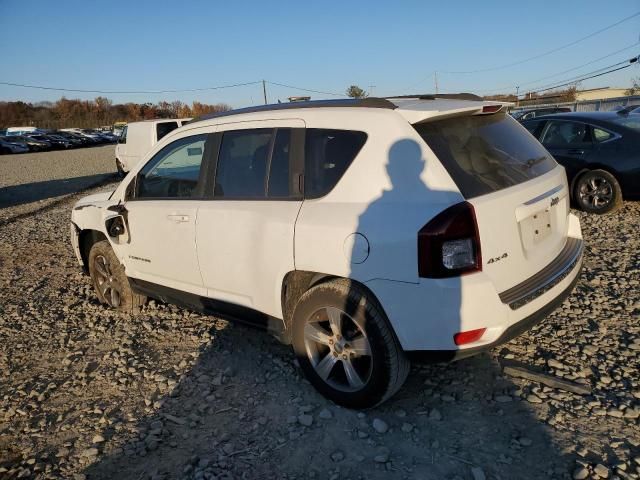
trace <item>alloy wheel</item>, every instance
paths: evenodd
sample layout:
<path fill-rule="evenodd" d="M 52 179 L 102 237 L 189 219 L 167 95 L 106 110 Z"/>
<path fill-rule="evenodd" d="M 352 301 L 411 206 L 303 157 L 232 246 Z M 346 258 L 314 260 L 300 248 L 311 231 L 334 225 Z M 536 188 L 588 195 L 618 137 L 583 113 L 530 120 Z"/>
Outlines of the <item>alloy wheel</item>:
<path fill-rule="evenodd" d="M 112 267 L 108 259 L 103 255 L 97 255 L 94 260 L 93 270 L 97 286 L 107 304 L 115 308 L 119 307 L 121 303 L 121 290 L 113 274 Z"/>
<path fill-rule="evenodd" d="M 373 362 L 371 345 L 363 328 L 350 315 L 338 308 L 327 306 L 317 310 L 307 319 L 304 329 L 304 339 L 306 352 L 309 360 L 316 373 L 325 383 L 339 391 L 348 392 L 358 391 L 365 387 L 371 377 Z"/>
<path fill-rule="evenodd" d="M 607 179 L 599 176 L 594 176 L 581 184 L 578 192 L 581 200 L 583 203 L 597 209 L 603 208 L 610 204 L 613 199 L 614 193 L 614 189 Z"/>

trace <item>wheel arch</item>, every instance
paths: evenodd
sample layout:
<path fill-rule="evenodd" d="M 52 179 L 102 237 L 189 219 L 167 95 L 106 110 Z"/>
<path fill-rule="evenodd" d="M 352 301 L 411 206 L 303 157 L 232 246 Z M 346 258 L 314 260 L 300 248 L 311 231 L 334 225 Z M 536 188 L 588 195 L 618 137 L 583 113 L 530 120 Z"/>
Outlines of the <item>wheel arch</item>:
<path fill-rule="evenodd" d="M 286 338 L 284 339 L 286 343 L 290 343 L 291 339 L 292 320 L 296 305 L 303 294 L 314 286 L 334 280 L 348 280 L 364 291 L 371 300 L 375 302 L 386 317 L 386 312 L 377 298 L 371 289 L 361 282 L 352 278 L 348 278 L 332 274 L 310 271 L 293 270 L 287 273 L 283 278 L 281 294 L 282 312 L 285 329 Z"/>
<path fill-rule="evenodd" d="M 97 230 L 89 229 L 84 229 L 79 232 L 78 243 L 83 264 L 83 269 L 87 274 L 89 269 L 88 264 L 89 253 L 93 245 L 98 242 L 104 240 L 108 240 L 105 234 Z"/>

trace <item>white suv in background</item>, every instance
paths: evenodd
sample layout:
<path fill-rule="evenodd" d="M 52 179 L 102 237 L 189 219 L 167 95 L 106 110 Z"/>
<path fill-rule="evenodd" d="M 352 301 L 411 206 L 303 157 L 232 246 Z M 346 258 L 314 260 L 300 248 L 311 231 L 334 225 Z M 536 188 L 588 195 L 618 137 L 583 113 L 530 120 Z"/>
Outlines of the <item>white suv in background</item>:
<path fill-rule="evenodd" d="M 570 294 L 580 274 L 583 246 L 578 218 L 570 214 L 566 173 L 526 129 L 504 112 L 503 105 L 462 94 L 405 98 L 322 101 L 256 107 L 203 117 L 170 133 L 151 150 L 114 191 L 85 197 L 73 208 L 71 229 L 74 252 L 91 277 L 100 301 L 123 311 L 136 311 L 147 296 L 267 328 L 292 345 L 305 375 L 318 390 L 336 403 L 357 409 L 382 403 L 401 387 L 408 373 L 410 356 L 427 353 L 438 358 L 459 359 L 507 341 L 545 317 Z"/>

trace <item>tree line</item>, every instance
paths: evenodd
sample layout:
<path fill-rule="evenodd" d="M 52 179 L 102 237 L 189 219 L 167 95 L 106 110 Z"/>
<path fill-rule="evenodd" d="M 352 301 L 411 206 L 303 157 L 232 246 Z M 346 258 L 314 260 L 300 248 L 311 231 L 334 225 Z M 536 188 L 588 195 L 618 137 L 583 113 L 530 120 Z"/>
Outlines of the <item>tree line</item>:
<path fill-rule="evenodd" d="M 112 125 L 117 122 L 128 122 L 158 118 L 181 118 L 190 117 L 194 118 L 209 113 L 225 111 L 232 109 L 229 105 L 223 103 L 213 104 L 206 104 L 195 101 L 190 105 L 180 101 L 151 103 L 134 103 L 114 104 L 110 99 L 103 97 L 98 97 L 93 100 L 68 99 L 64 97 L 54 102 L 48 102 L 28 103 L 20 101 L 10 102 L 0 102 L 0 128 L 5 128 L 13 126 L 33 126 L 47 129 L 70 128 L 93 128 L 101 126 Z"/>

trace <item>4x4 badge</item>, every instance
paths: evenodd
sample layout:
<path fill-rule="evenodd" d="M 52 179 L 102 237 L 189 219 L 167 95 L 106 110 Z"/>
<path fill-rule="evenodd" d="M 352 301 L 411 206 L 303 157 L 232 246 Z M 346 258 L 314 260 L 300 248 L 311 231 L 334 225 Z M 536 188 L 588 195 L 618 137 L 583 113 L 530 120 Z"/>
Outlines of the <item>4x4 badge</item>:
<path fill-rule="evenodd" d="M 501 256 L 497 257 L 490 258 L 487 263 L 487 264 L 491 264 L 499 261 L 508 257 L 508 253 L 504 252 Z"/>
<path fill-rule="evenodd" d="M 558 198 L 560 197 L 552 197 L 550 205 L 552 207 L 558 204 L 560 199 Z"/>

